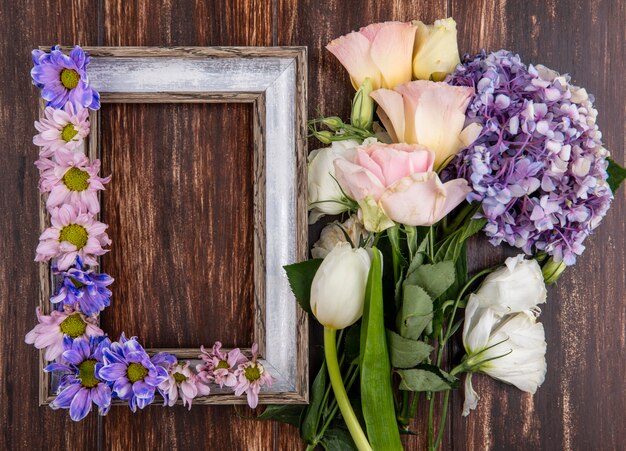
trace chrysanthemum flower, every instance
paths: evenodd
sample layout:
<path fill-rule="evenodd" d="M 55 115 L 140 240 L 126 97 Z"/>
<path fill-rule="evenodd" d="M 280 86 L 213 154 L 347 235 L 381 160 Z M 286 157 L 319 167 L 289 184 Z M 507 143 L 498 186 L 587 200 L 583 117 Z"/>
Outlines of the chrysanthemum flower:
<path fill-rule="evenodd" d="M 183 402 L 183 405 L 191 409 L 193 399 L 197 396 L 209 395 L 210 390 L 209 386 L 203 383 L 191 369 L 189 362 L 183 363 L 178 362 L 168 368 L 168 378 L 159 385 L 158 389 L 164 399 L 164 405 L 172 407 L 176 402 L 179 395 Z"/>
<path fill-rule="evenodd" d="M 71 204 L 77 209 L 96 215 L 100 210 L 100 204 L 98 200 L 98 191 L 105 190 L 104 185 L 110 181 L 111 177 L 102 178 L 97 175 L 100 169 L 100 161 L 96 159 L 91 162 L 85 154 L 72 152 L 60 152 L 56 155 L 54 165 L 48 169 L 42 170 L 40 184 L 40 191 L 50 193 L 45 206 L 49 209 L 65 204 Z"/>
<path fill-rule="evenodd" d="M 80 46 L 75 46 L 68 56 L 64 54 L 58 45 L 51 48 L 50 54 L 37 49 L 32 51 L 32 57 L 34 65 L 31 71 L 33 82 L 41 91 L 42 97 L 47 101 L 47 105 L 57 109 L 62 108 L 68 103 L 72 103 L 77 110 L 82 107 L 96 110 L 100 108 L 100 97 L 97 91 L 90 87 L 86 70 L 91 58 L 84 52 Z"/>
<path fill-rule="evenodd" d="M 36 312 L 39 323 L 30 331 L 26 334 L 25 341 L 28 344 L 32 344 L 38 349 L 45 349 L 44 357 L 48 361 L 53 361 L 62 354 L 64 350 L 64 346 L 63 342 L 64 336 L 68 336 L 72 339 L 82 337 L 86 339 L 92 336 L 101 336 L 105 334 L 96 324 L 94 318 L 89 318 L 67 306 L 64 311 L 53 311 L 48 315 L 43 315 L 39 307 L 37 307 Z"/>
<path fill-rule="evenodd" d="M 246 362 L 247 358 L 240 352 L 239 348 L 233 349 L 227 353 L 221 351 L 222 343 L 217 341 L 209 353 L 202 345 L 200 358 L 205 362 L 196 366 L 199 378 L 206 383 L 214 382 L 220 386 L 234 387 L 237 383 L 237 379 L 234 373 L 239 364 Z"/>
<path fill-rule="evenodd" d="M 601 133 L 596 123 L 597 112 L 593 106 L 593 98 L 583 89 L 572 85 L 568 76 L 562 76 L 542 66 L 525 66 L 517 55 L 505 50 L 489 54 L 483 52 L 474 57 L 467 57 L 447 81 L 454 85 L 474 87 L 476 92 L 468 108 L 467 120 L 484 126 L 477 140 L 460 154 L 449 169 L 451 178 L 464 177 L 474 189 L 468 196 L 468 201 L 481 201 L 482 214 L 488 221 L 485 230 L 493 245 L 498 245 L 503 241 L 530 254 L 543 250 L 557 261 L 572 265 L 585 248 L 582 241 L 597 227 L 609 208 L 613 196 L 607 181 L 608 151 L 602 146 Z"/>
<path fill-rule="evenodd" d="M 51 107 L 46 107 L 44 111 L 44 117 L 34 123 L 35 127 L 39 133 L 33 137 L 33 144 L 41 147 L 40 156 L 46 158 L 53 156 L 61 149 L 73 150 L 79 147 L 85 138 L 89 135 L 90 127 L 88 118 L 89 114 L 88 109 L 85 108 L 75 109 L 72 103 L 67 103 L 63 109 L 55 109 Z"/>
<path fill-rule="evenodd" d="M 110 305 L 111 291 L 106 287 L 112 283 L 114 279 L 108 275 L 95 273 L 93 269 L 85 270 L 81 257 L 77 257 L 75 267 L 71 268 L 67 271 L 55 274 L 63 278 L 61 285 L 50 299 L 51 303 L 66 305 L 76 308 L 89 317 L 97 314 Z"/>
<path fill-rule="evenodd" d="M 58 258 L 57 266 L 59 270 L 63 271 L 69 268 L 79 255 L 86 264 L 97 267 L 98 263 L 95 257 L 108 252 L 102 247 L 112 243 L 105 231 L 108 226 L 95 220 L 92 215 L 78 210 L 73 205 L 64 205 L 51 211 L 51 226 L 43 232 L 39 239 L 35 261 L 41 262 L 50 260 L 52 258 Z"/>
<path fill-rule="evenodd" d="M 240 364 L 235 372 L 237 379 L 237 385 L 234 387 L 235 395 L 239 396 L 246 392 L 248 405 L 252 408 L 256 407 L 258 403 L 258 395 L 262 386 L 272 386 L 274 379 L 257 360 L 257 353 L 258 347 L 255 343 L 252 348 L 253 357 L 250 361 Z"/>
<path fill-rule="evenodd" d="M 98 406 L 99 415 L 106 415 L 111 405 L 111 390 L 108 384 L 100 379 L 96 375 L 98 367 L 102 365 L 102 351 L 110 345 L 110 340 L 106 337 L 90 337 L 89 340 L 80 337 L 75 339 L 65 336 L 64 341 L 64 351 L 62 355 L 64 363 L 54 363 L 47 366 L 43 371 L 50 372 L 59 372 L 63 374 L 58 390 L 58 395 L 50 405 L 54 409 L 69 409 L 70 416 L 73 421 L 79 421 L 86 417 L 92 408 L 92 403 Z"/>
<path fill-rule="evenodd" d="M 121 399 L 128 402 L 131 410 L 136 413 L 137 408 L 142 409 L 153 402 L 156 388 L 169 377 L 166 368 L 159 363 L 163 362 L 163 355 L 157 354 L 151 358 L 138 342 L 135 336 L 128 340 L 122 332 L 119 342 L 114 342 L 103 352 L 103 366 L 98 370 L 97 375 L 100 379 L 113 383 L 113 393 Z M 175 361 L 174 357 L 169 355 L 171 364 Z"/>

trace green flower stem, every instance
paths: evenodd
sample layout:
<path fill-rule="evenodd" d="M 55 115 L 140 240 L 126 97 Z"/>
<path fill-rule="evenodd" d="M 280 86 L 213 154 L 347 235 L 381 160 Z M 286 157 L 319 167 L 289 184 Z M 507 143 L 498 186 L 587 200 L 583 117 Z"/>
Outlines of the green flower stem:
<path fill-rule="evenodd" d="M 333 406 L 330 410 L 328 417 L 322 427 L 317 437 L 317 441 L 321 440 L 326 430 L 335 416 L 339 407 L 335 402 Z M 346 385 L 346 390 L 349 390 L 353 384 L 356 378 L 359 373 L 357 365 L 353 365 L 349 371 L 349 377 L 348 375 Z M 352 374 L 350 374 L 350 371 L 352 371 Z"/>
<path fill-rule="evenodd" d="M 342 378 L 337 358 L 336 345 L 336 330 L 325 327 L 324 332 L 324 344 L 325 354 L 329 376 L 338 405 L 350 433 L 357 447 L 361 451 L 371 451 L 372 449 L 364 432 L 363 431 L 350 403 Z"/>

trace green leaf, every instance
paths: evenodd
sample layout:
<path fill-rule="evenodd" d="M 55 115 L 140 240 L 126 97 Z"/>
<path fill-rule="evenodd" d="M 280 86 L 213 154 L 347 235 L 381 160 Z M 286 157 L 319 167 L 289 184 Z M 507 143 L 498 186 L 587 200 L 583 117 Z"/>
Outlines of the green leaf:
<path fill-rule="evenodd" d="M 316 273 L 323 260 L 321 259 L 312 259 L 302 262 L 284 266 L 292 291 L 303 310 L 310 314 L 311 313 L 310 300 L 311 284 Z"/>
<path fill-rule="evenodd" d="M 368 438 L 373 449 L 378 450 L 403 450 L 397 425 L 391 377 L 391 368 L 386 339 L 384 321 L 381 253 L 374 246 L 372 263 L 369 273 L 366 291 L 361 330 L 361 399 L 362 411 L 367 430 Z"/>
<path fill-rule="evenodd" d="M 402 253 L 400 241 L 400 226 L 396 225 L 396 226 L 389 228 L 386 232 L 392 247 L 392 251 L 394 256 L 398 261 L 401 266 L 407 266 L 408 263 Z"/>
<path fill-rule="evenodd" d="M 357 450 L 353 440 L 349 432 L 344 429 L 335 427 L 326 430 L 320 442 L 321 446 L 327 451 L 348 451 Z"/>
<path fill-rule="evenodd" d="M 314 442 L 317 435 L 321 416 L 322 403 L 323 401 L 327 386 L 327 374 L 326 363 L 324 361 L 311 387 L 311 393 L 310 402 L 302 421 L 301 432 L 302 437 L 305 442 L 310 444 Z"/>
<path fill-rule="evenodd" d="M 345 361 L 349 363 L 353 363 L 358 364 L 358 360 L 360 355 L 360 328 L 359 324 L 354 324 L 356 325 L 350 326 L 345 334 L 344 345 L 344 349 Z"/>
<path fill-rule="evenodd" d="M 429 295 L 432 299 L 436 299 L 448 289 L 455 282 L 455 263 L 452 261 L 444 261 L 433 264 L 425 264 L 418 267 L 405 279 L 405 284 L 410 285 L 417 285 L 423 288 Z"/>
<path fill-rule="evenodd" d="M 487 219 L 483 218 L 477 219 L 472 219 L 465 224 L 461 229 L 461 233 L 460 236 L 459 241 L 463 242 L 483 229 L 486 223 L 487 223 Z"/>
<path fill-rule="evenodd" d="M 609 164 L 607 169 L 608 177 L 608 183 L 613 193 L 618 189 L 621 184 L 626 178 L 626 168 L 622 167 L 612 159 L 608 158 Z"/>
<path fill-rule="evenodd" d="M 431 346 L 421 341 L 417 341 L 405 338 L 387 329 L 387 334 L 388 346 L 390 351 L 392 367 L 397 368 L 411 368 L 416 366 L 429 356 L 433 349 Z"/>
<path fill-rule="evenodd" d="M 458 380 L 436 367 L 431 365 L 420 365 L 418 369 L 399 370 L 397 371 L 401 378 L 401 381 L 399 386 L 400 390 L 404 390 L 418 392 L 428 392 L 443 391 L 453 389 L 458 386 Z"/>
<path fill-rule="evenodd" d="M 397 319 L 397 329 L 401 335 L 405 338 L 416 340 L 420 337 L 421 333 L 430 325 L 433 317 L 433 301 L 425 290 L 419 286 L 415 285 L 405 285 L 404 288 L 402 306 Z"/>
<path fill-rule="evenodd" d="M 410 263 L 409 267 L 407 270 L 407 276 L 411 275 L 417 268 L 423 264 L 426 248 L 428 244 L 428 236 L 424 237 L 420 244 L 417 248 L 414 256 Z"/>
<path fill-rule="evenodd" d="M 255 418 L 259 420 L 268 420 L 277 421 L 292 425 L 298 428 L 300 427 L 300 421 L 304 411 L 307 406 L 301 405 L 267 405 L 263 413 Z"/>

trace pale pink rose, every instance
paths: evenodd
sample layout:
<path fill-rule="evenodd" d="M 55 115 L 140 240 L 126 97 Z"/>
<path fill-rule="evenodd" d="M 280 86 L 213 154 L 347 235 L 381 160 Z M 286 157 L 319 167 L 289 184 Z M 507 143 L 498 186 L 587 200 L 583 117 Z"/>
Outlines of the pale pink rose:
<path fill-rule="evenodd" d="M 375 143 L 357 148 L 353 161 L 343 160 L 335 162 L 337 179 L 347 195 L 359 203 L 364 223 L 367 230 L 378 232 L 395 225 L 393 221 L 412 226 L 432 225 L 441 219 L 464 200 L 470 189 L 465 179 L 455 179 L 443 184 L 435 171 L 433 173 L 434 153 L 420 145 Z"/>
<path fill-rule="evenodd" d="M 397 86 L 394 90 L 380 89 L 371 93 L 371 97 L 379 104 L 378 114 L 391 138 L 395 142 L 423 145 L 435 153 L 435 168 L 439 168 L 465 147 L 471 144 L 478 136 L 482 128 L 479 124 L 471 124 L 465 127 L 465 111 L 475 91 L 472 87 L 451 86 L 446 83 L 419 80 Z"/>
<path fill-rule="evenodd" d="M 371 79 L 373 89 L 383 88 L 392 88 L 400 84 L 410 81 L 412 77 L 412 64 L 413 48 L 416 32 L 416 27 L 410 23 L 398 22 L 373 23 L 357 32 L 352 32 L 336 39 L 329 43 L 326 48 L 333 53 L 350 74 L 353 86 L 357 89 L 367 77 Z"/>

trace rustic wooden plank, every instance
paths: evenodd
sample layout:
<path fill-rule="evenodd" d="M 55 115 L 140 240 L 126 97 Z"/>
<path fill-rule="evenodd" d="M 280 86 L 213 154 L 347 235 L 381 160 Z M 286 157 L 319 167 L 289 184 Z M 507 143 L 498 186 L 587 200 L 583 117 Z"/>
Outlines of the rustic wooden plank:
<path fill-rule="evenodd" d="M 420 1 L 382 1 L 372 2 L 327 0 L 321 1 L 300 1 L 278 0 L 276 19 L 277 45 L 307 45 L 309 57 L 309 84 L 308 109 L 309 117 L 313 118 L 321 115 L 337 115 L 348 119 L 353 92 L 347 73 L 332 54 L 325 50 L 325 45 L 334 38 L 374 22 L 393 20 L 407 21 L 417 19 L 429 22 L 448 16 L 446 0 Z M 412 427 L 420 436 L 402 436 L 407 449 L 423 449 L 425 445 L 425 421 L 427 410 L 423 405 L 418 414 L 419 421 L 413 422 Z M 322 341 L 321 329 L 315 322 L 311 322 L 312 335 L 310 347 L 312 351 L 311 363 L 312 371 L 316 372 L 321 361 L 321 353 L 315 354 L 314 350 L 319 348 Z M 310 242 L 314 243 L 318 238 L 321 227 L 317 225 L 310 228 Z M 321 147 L 318 141 L 312 140 L 308 143 L 311 150 Z"/>
<path fill-rule="evenodd" d="M 626 403 L 624 392 L 626 347 L 624 336 L 626 325 L 624 302 L 626 283 L 624 272 L 625 226 L 625 197 L 623 187 L 616 195 L 613 207 L 599 229 L 586 241 L 587 249 L 574 268 L 568 270 L 556 286 L 549 289 L 548 301 L 540 318 L 546 328 L 548 372 L 545 382 L 534 397 L 520 392 L 516 389 L 483 376 L 474 377 L 474 387 L 481 397 L 477 410 L 464 420 L 460 415 L 463 398 L 462 392 L 456 392 L 452 406 L 452 440 L 447 446 L 454 449 L 498 450 L 544 449 L 548 450 L 595 449 L 612 450 L 623 449 L 626 418 L 623 413 Z M 488 0 L 472 2 L 452 0 L 452 13 L 458 21 L 461 50 L 476 52 L 482 47 L 492 50 L 509 48 L 519 52 L 525 62 L 542 63 L 561 72 L 570 72 L 574 81 L 595 95 L 600 125 L 606 144 L 617 160 L 623 162 L 625 110 L 622 100 L 626 95 L 624 84 L 615 80 L 623 78 L 624 71 L 626 3 L 607 0 L 572 3 L 567 1 L 509 0 L 494 3 Z M 485 267 L 502 261 L 506 253 L 491 247 L 481 239 L 473 242 L 470 251 L 474 268 Z"/>
<path fill-rule="evenodd" d="M 36 324 L 35 309 L 38 303 L 40 269 L 46 265 L 33 263 L 34 253 L 41 228 L 38 212 L 41 200 L 37 189 L 38 173 L 32 162 L 37 159 L 38 149 L 32 143 L 32 136 L 36 133 L 32 122 L 38 118 L 39 91 L 32 86 L 29 73 L 32 65 L 30 51 L 43 43 L 68 43 L 97 44 L 97 24 L 93 2 L 82 0 L 42 1 L 4 2 L 0 8 L 0 31 L 3 43 L 0 47 L 0 57 L 4 63 L 0 69 L 0 133 L 4 149 L 0 154 L 0 166 L 4 172 L 0 180 L 0 226 L 3 231 L 0 243 L 4 257 L 0 267 L 0 353 L 0 416 L 3 420 L 0 449 L 92 449 L 96 446 L 97 418 L 93 413 L 80 425 L 72 422 L 67 411 L 53 411 L 47 407 L 39 407 L 38 377 L 40 362 L 37 351 L 31 346 L 24 343 L 24 335 Z"/>
<path fill-rule="evenodd" d="M 116 1 L 105 2 L 103 19 L 104 45 L 194 45 L 198 46 L 231 45 L 271 45 L 271 12 L 266 2 L 259 0 L 232 2 L 228 1 L 202 2 L 183 1 L 137 2 Z M 134 415 L 124 408 L 114 408 L 104 420 L 103 446 L 107 449 L 194 449 L 199 442 L 216 448 L 226 444 L 232 449 L 269 449 L 273 447 L 275 426 L 270 423 L 258 423 L 240 418 L 234 412 L 232 407 L 198 406 L 188 412 L 178 406 L 172 409 L 163 409 L 156 406 Z M 242 156 L 246 153 L 252 158 L 251 145 L 253 117 L 251 105 L 226 105 L 193 106 L 194 112 L 189 114 L 190 123 L 177 121 L 180 132 L 202 136 L 196 145 L 208 145 L 222 150 L 226 161 L 243 163 Z M 228 186 L 234 187 L 236 176 L 243 185 L 233 197 L 241 199 L 241 192 L 249 192 L 247 211 L 237 224 L 242 225 L 253 220 L 252 189 L 243 179 L 251 180 L 253 161 L 246 160 L 244 173 L 239 169 L 229 174 L 211 173 L 222 179 L 212 182 L 224 189 Z M 240 318 L 238 324 L 247 324 L 247 331 L 240 326 L 228 327 L 225 316 L 220 315 L 225 320 L 221 323 L 206 322 L 206 333 L 238 345 L 237 340 L 249 341 L 254 318 Z M 149 118 L 120 113 L 125 107 L 117 104 L 109 113 L 123 118 L 127 129 L 152 127 Z M 230 279 L 252 276 L 252 260 L 240 267 L 224 270 L 219 286 L 227 286 Z M 242 257 L 246 247 L 251 250 L 253 245 L 251 226 L 235 245 L 238 256 Z M 225 247 L 224 238 L 232 234 L 227 230 L 221 230 L 222 242 L 209 245 Z M 182 140 L 172 142 L 172 148 L 181 151 Z M 186 113 L 182 111 L 171 118 L 176 120 Z M 188 334 L 197 327 L 190 325 L 184 333 Z M 168 345 L 164 340 L 154 341 L 160 346 Z M 206 315 L 197 307 L 193 314 Z M 233 169 L 222 167 L 222 172 Z M 225 182 L 231 176 L 231 185 Z M 223 203 L 231 201 L 224 196 Z M 251 291 L 247 299 L 252 302 Z M 162 104 L 158 109 L 169 108 Z M 191 342 L 199 343 L 199 337 Z M 119 180 L 117 176 L 112 185 Z"/>

